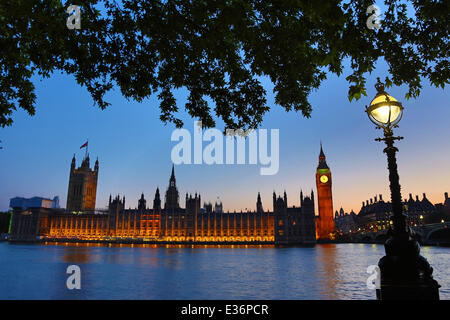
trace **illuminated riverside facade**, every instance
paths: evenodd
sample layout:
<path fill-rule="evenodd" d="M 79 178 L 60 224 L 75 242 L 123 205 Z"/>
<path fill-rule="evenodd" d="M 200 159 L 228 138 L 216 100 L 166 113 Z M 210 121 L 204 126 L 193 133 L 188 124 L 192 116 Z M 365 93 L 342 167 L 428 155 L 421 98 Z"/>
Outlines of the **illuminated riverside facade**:
<path fill-rule="evenodd" d="M 32 208 L 14 207 L 11 232 L 11 240 L 16 241 L 26 240 L 33 241 L 37 239 L 59 241 L 96 241 L 184 243 L 245 243 L 300 244 L 315 245 L 315 218 L 313 193 L 309 196 L 300 195 L 300 207 L 288 207 L 286 191 L 283 198 L 273 193 L 273 212 L 264 211 L 259 192 L 257 198 L 255 211 L 235 212 L 223 212 L 221 203 L 216 202 L 214 207 L 208 202 L 201 208 L 201 194 L 185 195 L 185 208 L 179 206 L 179 195 L 173 166 L 165 197 L 164 206 L 162 206 L 159 189 L 156 190 L 152 208 L 148 208 L 146 199 L 142 194 L 135 209 L 125 209 L 125 197 L 110 197 L 107 210 L 85 210 L 75 211 L 38 207 Z M 84 193 L 79 188 L 69 187 L 69 197 L 71 192 L 78 192 L 78 203 L 82 204 Z M 85 159 L 82 164 L 89 173 L 89 161 Z M 98 172 L 98 163 L 97 161 L 94 172 Z M 68 185 L 74 185 L 70 180 Z M 75 169 L 72 164 L 71 172 Z"/>

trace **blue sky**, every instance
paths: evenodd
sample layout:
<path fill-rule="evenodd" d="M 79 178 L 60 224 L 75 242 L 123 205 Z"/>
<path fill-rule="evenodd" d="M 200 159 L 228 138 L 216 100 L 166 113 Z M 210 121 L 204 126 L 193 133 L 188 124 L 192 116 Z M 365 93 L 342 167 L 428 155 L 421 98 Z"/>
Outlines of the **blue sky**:
<path fill-rule="evenodd" d="M 105 207 L 110 194 L 126 195 L 127 207 L 136 207 L 138 198 L 143 191 L 150 204 L 157 186 L 164 192 L 167 187 L 171 168 L 171 149 L 177 143 L 170 140 L 174 125 L 164 125 L 159 119 L 159 104 L 155 96 L 140 103 L 125 100 L 117 89 L 106 97 L 112 105 L 105 111 L 95 107 L 86 89 L 78 86 L 74 78 L 56 73 L 49 79 L 35 79 L 37 98 L 36 115 L 32 117 L 21 110 L 14 112 L 14 126 L 0 129 L 0 136 L 3 148 L 0 152 L 0 210 L 7 210 L 10 198 L 17 196 L 31 197 L 36 196 L 52 197 L 59 194 L 63 207 L 66 201 L 70 162 L 75 152 L 78 165 L 85 152 L 79 148 L 89 137 L 89 150 L 92 165 L 98 155 L 100 166 L 96 207 Z M 348 85 L 344 77 L 330 76 L 310 98 L 313 108 L 312 117 L 307 119 L 294 112 L 288 113 L 274 103 L 271 82 L 263 81 L 268 94 L 267 99 L 272 109 L 265 117 L 261 128 L 280 130 L 280 169 L 274 176 L 260 176 L 258 165 L 179 165 L 175 169 L 183 207 L 185 192 L 200 192 L 203 200 L 213 202 L 218 196 L 223 202 L 225 210 L 255 209 L 257 192 L 261 192 L 264 209 L 272 209 L 272 191 L 280 193 L 287 191 L 289 205 L 299 205 L 299 193 L 301 188 L 308 194 L 315 185 L 315 175 L 321 139 L 333 177 L 333 200 L 335 209 L 342 207 L 347 211 L 353 209 L 358 212 L 362 201 L 381 193 L 385 199 L 389 199 L 387 167 L 382 144 L 373 140 L 381 134 L 369 121 L 364 110 L 377 91 L 373 88 L 377 75 L 383 79 L 387 74 L 385 63 L 379 62 L 375 71 L 368 79 L 368 96 L 350 104 L 347 98 Z M 425 81 L 421 97 L 411 100 L 405 100 L 406 86 L 390 88 L 388 92 L 402 102 L 405 108 L 404 117 L 395 133 L 406 138 L 396 144 L 400 150 L 398 157 L 400 180 L 403 198 L 410 193 L 421 195 L 424 191 L 433 203 L 442 202 L 444 191 L 450 191 L 450 127 L 449 91 L 430 87 Z M 186 91 L 178 90 L 177 95 L 180 110 L 184 110 Z M 193 120 L 182 112 L 186 127 L 192 134 Z M 223 130 L 223 123 L 218 121 L 217 128 Z"/>

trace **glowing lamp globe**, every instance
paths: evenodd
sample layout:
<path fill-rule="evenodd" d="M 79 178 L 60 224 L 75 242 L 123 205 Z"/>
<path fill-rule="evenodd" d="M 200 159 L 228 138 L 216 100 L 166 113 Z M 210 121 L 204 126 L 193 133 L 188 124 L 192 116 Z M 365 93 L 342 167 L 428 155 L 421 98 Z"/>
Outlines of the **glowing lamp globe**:
<path fill-rule="evenodd" d="M 396 126 L 397 123 L 401 120 L 403 109 L 402 104 L 393 97 L 384 91 L 384 84 L 380 82 L 380 80 L 378 77 L 378 81 L 375 86 L 378 92 L 374 99 L 373 99 L 368 107 L 366 107 L 366 111 L 371 121 L 378 126 L 388 130 Z"/>

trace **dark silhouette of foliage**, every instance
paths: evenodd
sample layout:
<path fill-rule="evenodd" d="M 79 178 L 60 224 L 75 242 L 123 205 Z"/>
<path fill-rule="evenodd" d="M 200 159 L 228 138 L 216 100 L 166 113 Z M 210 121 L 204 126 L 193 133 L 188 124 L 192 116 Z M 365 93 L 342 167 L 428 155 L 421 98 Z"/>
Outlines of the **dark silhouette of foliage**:
<path fill-rule="evenodd" d="M 406 4 L 397 0 L 385 0 L 388 10 L 383 13 L 381 29 L 369 30 L 365 24 L 369 16 L 365 11 L 372 1 L 301 0 L 193 0 L 189 1 L 173 0 L 159 1 L 129 0 L 77 1 L 82 13 L 81 30 L 69 30 L 66 26 L 67 15 L 66 8 L 73 3 L 57 0 L 2 0 L 0 7 L 0 126 L 12 125 L 12 111 L 21 108 L 34 115 L 36 99 L 31 76 L 49 77 L 55 70 L 74 75 L 78 84 L 87 88 L 97 106 L 103 109 L 110 105 L 104 98 L 107 92 L 117 85 L 124 97 L 139 101 L 156 94 L 160 101 L 161 120 L 181 126 L 183 122 L 176 116 L 179 109 L 172 91 L 178 88 L 187 88 L 189 95 L 185 108 L 192 117 L 198 117 L 205 126 L 215 126 L 214 115 L 222 119 L 227 128 L 256 128 L 269 108 L 265 100 L 266 93 L 260 82 L 261 76 L 268 76 L 273 83 L 276 103 L 286 110 L 299 111 L 308 118 L 312 109 L 307 97 L 319 86 L 329 73 L 340 75 L 343 71 L 343 60 L 349 59 L 352 71 L 346 78 L 349 83 L 348 99 L 357 99 L 366 94 L 366 76 L 373 71 L 375 62 L 382 57 L 389 65 L 389 74 L 385 81 L 388 86 L 406 84 L 410 87 L 406 98 L 419 96 L 424 78 L 434 86 L 445 87 L 449 78 L 449 1 L 414 0 L 409 2 L 414 14 L 408 17 Z"/>

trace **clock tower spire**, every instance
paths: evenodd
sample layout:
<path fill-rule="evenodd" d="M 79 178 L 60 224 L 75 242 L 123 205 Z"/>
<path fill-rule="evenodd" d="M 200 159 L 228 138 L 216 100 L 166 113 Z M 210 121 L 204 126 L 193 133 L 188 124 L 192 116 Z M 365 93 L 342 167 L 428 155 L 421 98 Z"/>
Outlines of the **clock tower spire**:
<path fill-rule="evenodd" d="M 320 147 L 319 161 L 316 173 L 316 182 L 318 202 L 318 207 L 319 215 L 316 219 L 316 239 L 330 239 L 330 234 L 335 231 L 335 226 L 333 216 L 332 187 L 332 179 L 331 172 L 326 162 L 326 157 L 323 151 L 322 144 L 321 142 Z"/>

